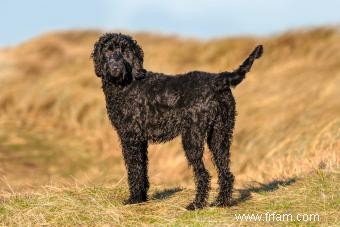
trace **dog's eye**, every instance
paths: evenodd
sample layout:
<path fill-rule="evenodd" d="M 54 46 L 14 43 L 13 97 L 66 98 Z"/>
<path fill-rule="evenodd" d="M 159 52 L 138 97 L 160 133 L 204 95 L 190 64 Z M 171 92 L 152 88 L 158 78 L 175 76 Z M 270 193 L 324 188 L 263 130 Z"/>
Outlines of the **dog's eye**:
<path fill-rule="evenodd" d="M 110 58 L 113 52 L 109 50 L 110 51 L 106 51 L 105 54 L 105 56 L 108 58 Z"/>
<path fill-rule="evenodd" d="M 126 52 L 125 54 L 128 59 L 131 59 L 133 55 L 132 56 L 131 52 Z"/>

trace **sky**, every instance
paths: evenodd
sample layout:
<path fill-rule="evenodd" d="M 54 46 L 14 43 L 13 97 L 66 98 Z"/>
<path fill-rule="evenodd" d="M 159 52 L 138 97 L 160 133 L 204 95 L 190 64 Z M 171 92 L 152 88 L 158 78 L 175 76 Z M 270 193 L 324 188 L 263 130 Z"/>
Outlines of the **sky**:
<path fill-rule="evenodd" d="M 264 36 L 303 27 L 326 25 L 340 26 L 340 0 L 334 0 L 201 0 L 26 0 L 0 0 L 0 46 L 14 45 L 46 32 L 73 29 L 99 29 L 105 31 L 123 30 L 134 31 L 147 31 L 189 37 L 194 37 L 204 39 L 225 36 L 254 35 Z"/>

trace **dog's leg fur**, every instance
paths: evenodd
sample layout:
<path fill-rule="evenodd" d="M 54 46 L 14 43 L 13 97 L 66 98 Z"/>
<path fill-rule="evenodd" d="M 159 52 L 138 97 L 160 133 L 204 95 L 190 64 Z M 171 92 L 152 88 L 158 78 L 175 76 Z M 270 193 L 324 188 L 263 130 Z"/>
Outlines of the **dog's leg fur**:
<path fill-rule="evenodd" d="M 231 143 L 234 124 L 235 116 L 235 111 L 234 106 L 230 106 L 222 116 L 218 116 L 212 129 L 209 133 L 207 141 L 208 146 L 212 153 L 214 163 L 217 169 L 218 175 L 219 193 L 215 201 L 210 206 L 221 206 L 223 207 L 232 205 L 232 193 L 233 189 L 234 177 L 230 170 L 230 147 Z"/>
<path fill-rule="evenodd" d="M 147 201 L 147 192 L 149 187 L 149 183 L 147 173 L 147 165 L 148 161 L 147 152 L 147 142 L 145 141 L 143 142 L 136 140 L 131 139 L 129 140 L 122 141 L 123 154 L 128 175 L 128 179 L 130 195 L 129 199 L 126 202 L 126 204 L 132 204 Z"/>
<path fill-rule="evenodd" d="M 193 210 L 201 208 L 207 205 L 207 201 L 208 195 L 210 188 L 210 176 L 204 165 L 203 161 L 204 139 L 205 133 L 202 132 L 200 133 L 198 128 L 188 128 L 182 135 L 182 141 L 185 152 L 186 157 L 190 166 L 192 166 L 194 174 L 196 186 L 196 195 L 194 201 L 186 207 L 189 210 Z"/>

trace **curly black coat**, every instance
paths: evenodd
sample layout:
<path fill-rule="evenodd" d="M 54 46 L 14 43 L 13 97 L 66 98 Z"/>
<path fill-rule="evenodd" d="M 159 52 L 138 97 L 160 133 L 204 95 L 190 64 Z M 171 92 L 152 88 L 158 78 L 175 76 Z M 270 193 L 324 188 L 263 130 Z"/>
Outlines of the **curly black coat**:
<path fill-rule="evenodd" d="M 212 205 L 219 206 L 230 206 L 231 202 L 234 177 L 230 170 L 230 147 L 235 119 L 235 101 L 230 88 L 235 87 L 245 78 L 245 74 L 249 71 L 255 59 L 262 55 L 263 49 L 260 44 L 256 48 L 238 69 L 232 72 L 211 73 L 196 71 L 173 76 L 147 71 L 143 68 L 143 52 L 137 42 L 127 35 L 112 33 L 108 33 L 101 36 L 94 46 L 94 50 L 92 54 L 96 75 L 101 78 L 106 101 L 106 106 L 109 117 L 121 140 L 123 154 L 127 170 L 130 195 L 127 203 L 139 203 L 147 200 L 147 193 L 149 185 L 147 170 L 148 161 L 147 154 L 148 143 L 159 143 L 168 141 L 180 135 L 182 136 L 182 143 L 189 165 L 193 167 L 197 191 L 194 201 L 188 205 L 186 209 L 196 209 L 206 206 L 208 194 L 210 187 L 210 176 L 204 165 L 202 158 L 205 140 L 211 152 L 218 172 L 219 193 L 216 200 Z"/>

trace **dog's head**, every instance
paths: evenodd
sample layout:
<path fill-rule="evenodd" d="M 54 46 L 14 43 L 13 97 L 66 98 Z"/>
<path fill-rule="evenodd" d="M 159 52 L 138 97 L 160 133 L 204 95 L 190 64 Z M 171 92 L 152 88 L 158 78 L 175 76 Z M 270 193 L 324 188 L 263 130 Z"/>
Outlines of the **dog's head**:
<path fill-rule="evenodd" d="M 137 42 L 127 35 L 114 33 L 108 33 L 101 36 L 94 46 L 94 49 L 91 56 L 94 62 L 95 70 L 96 75 L 101 78 L 105 80 L 110 81 L 115 83 L 124 84 L 128 83 L 134 80 L 142 79 L 145 75 L 145 71 L 143 68 L 143 52 Z"/>

